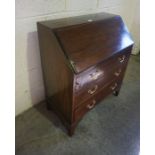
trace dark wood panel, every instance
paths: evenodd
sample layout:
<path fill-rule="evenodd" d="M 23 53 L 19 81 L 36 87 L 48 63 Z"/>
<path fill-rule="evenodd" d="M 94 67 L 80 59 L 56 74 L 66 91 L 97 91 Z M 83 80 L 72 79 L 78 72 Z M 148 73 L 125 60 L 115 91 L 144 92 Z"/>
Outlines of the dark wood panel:
<path fill-rule="evenodd" d="M 46 93 L 46 97 L 48 100 L 48 104 L 50 104 L 55 107 L 56 110 L 61 112 L 61 114 L 65 117 L 68 122 L 72 122 L 72 93 L 73 87 L 72 89 L 73 83 L 73 74 L 69 67 L 68 66 L 69 64 L 66 59 L 54 35 L 50 29 L 40 24 L 38 24 L 39 39 L 40 47 L 41 58 L 43 69 L 44 78 Z"/>
<path fill-rule="evenodd" d="M 132 45 L 134 43 L 133 42 L 130 35 L 127 30 L 120 16 L 114 16 L 114 17 L 104 20 L 88 23 L 79 25 L 71 26 L 54 30 L 59 42 L 60 42 L 61 46 L 71 63 L 75 72 L 78 73 L 102 61 L 103 61 L 116 53 L 120 52 L 123 49 Z"/>

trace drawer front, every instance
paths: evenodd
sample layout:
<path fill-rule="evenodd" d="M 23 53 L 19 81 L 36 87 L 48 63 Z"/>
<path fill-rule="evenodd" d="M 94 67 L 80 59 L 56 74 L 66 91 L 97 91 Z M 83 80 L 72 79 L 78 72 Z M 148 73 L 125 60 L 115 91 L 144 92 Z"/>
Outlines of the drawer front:
<path fill-rule="evenodd" d="M 96 94 L 92 97 L 90 98 L 86 101 L 82 103 L 79 107 L 75 109 L 74 114 L 74 121 L 79 121 L 84 115 L 84 114 L 94 108 L 96 104 L 100 102 L 100 101 L 104 99 L 104 97 L 105 97 L 110 94 L 118 88 L 120 87 L 121 83 L 122 80 L 120 79 L 116 79 L 118 80 L 113 80 L 111 83 L 106 86 Z"/>
<path fill-rule="evenodd" d="M 98 65 L 92 69 L 87 70 L 79 75 L 75 78 L 74 89 L 74 99 L 75 107 L 85 100 L 86 100 L 91 97 L 103 88 L 104 85 L 108 83 L 114 79 L 123 75 L 130 55 L 130 52 L 126 52 L 124 53 L 119 55 L 108 60 L 104 63 L 102 63 Z"/>

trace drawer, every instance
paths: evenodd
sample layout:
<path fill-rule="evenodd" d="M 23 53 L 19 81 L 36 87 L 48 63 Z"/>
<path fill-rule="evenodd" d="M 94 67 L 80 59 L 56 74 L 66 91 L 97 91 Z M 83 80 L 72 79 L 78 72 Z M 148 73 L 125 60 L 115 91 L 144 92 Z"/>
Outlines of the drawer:
<path fill-rule="evenodd" d="M 91 97 L 103 88 L 105 84 L 109 83 L 109 82 L 118 77 L 121 77 L 124 73 L 129 57 L 130 53 L 129 52 L 125 52 L 127 53 L 120 54 L 110 59 L 105 62 L 99 64 L 95 67 L 91 69 L 87 70 L 79 75 L 75 78 L 74 89 L 74 97 L 75 107 L 85 100 Z"/>
<path fill-rule="evenodd" d="M 118 80 L 114 80 L 105 86 L 105 87 L 92 97 L 87 100 L 88 101 L 83 102 L 80 106 L 75 109 L 74 114 L 74 119 L 75 121 L 79 121 L 83 116 L 87 112 L 94 108 L 96 104 L 100 102 L 105 97 L 110 94 L 118 88 L 120 87 L 121 83 L 121 79 L 116 79 Z"/>

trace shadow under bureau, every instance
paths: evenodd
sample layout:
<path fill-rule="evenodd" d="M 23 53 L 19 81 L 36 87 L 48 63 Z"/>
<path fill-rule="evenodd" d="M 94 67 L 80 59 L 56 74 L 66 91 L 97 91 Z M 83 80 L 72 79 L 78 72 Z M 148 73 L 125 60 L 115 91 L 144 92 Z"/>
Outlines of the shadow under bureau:
<path fill-rule="evenodd" d="M 60 118 L 68 130 L 69 135 L 73 134 L 76 126 L 83 116 L 94 107 L 103 99 L 110 94 L 118 95 L 131 52 L 133 44 L 131 37 L 127 29 L 120 16 L 106 13 L 100 13 L 98 14 L 93 14 L 75 17 L 47 21 L 39 22 L 37 24 L 39 41 L 43 74 L 45 85 L 47 108 L 53 110 Z"/>

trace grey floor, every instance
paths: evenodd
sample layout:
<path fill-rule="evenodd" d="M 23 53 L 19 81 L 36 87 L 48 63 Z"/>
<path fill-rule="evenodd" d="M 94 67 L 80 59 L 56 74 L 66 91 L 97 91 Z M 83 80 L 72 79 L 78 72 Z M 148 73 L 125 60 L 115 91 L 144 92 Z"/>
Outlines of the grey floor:
<path fill-rule="evenodd" d="M 120 93 L 118 97 L 112 95 L 108 97 L 94 108 L 91 112 L 87 113 L 77 127 L 75 133 L 73 137 L 69 137 L 66 133 L 65 129 L 57 117 L 52 113 L 46 110 L 45 103 L 41 103 L 20 115 L 16 117 L 16 155 L 137 155 L 139 154 L 140 124 L 139 120 L 140 110 L 140 98 L 139 66 L 139 56 L 131 56 L 123 84 Z"/>

